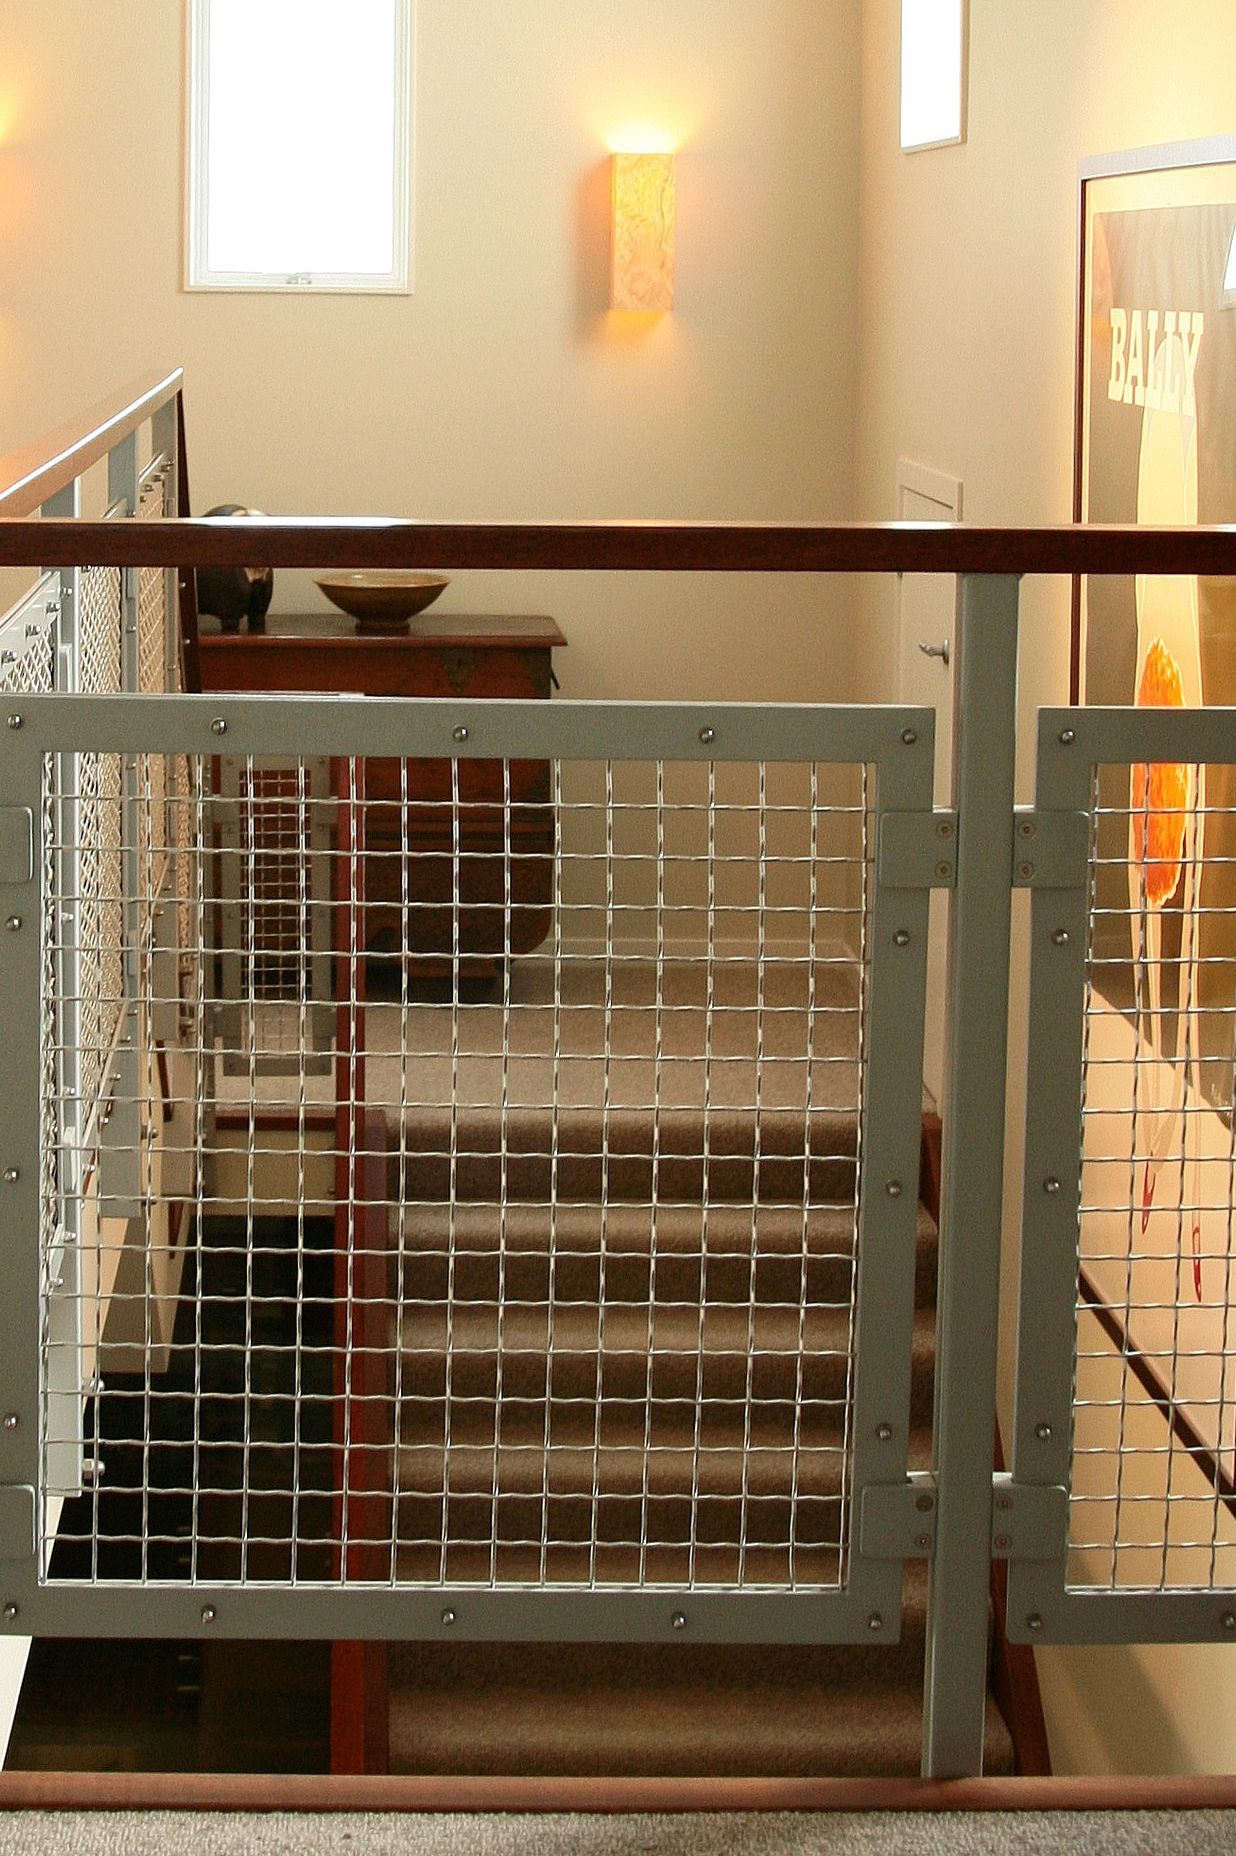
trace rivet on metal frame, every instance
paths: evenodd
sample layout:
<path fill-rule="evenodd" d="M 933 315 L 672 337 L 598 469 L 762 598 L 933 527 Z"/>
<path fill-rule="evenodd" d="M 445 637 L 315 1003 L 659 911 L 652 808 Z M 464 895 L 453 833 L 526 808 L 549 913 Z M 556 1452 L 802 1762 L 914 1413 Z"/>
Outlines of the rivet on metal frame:
<path fill-rule="evenodd" d="M 716 732 L 714 728 L 706 726 L 700 729 L 699 734 L 699 740 L 702 745 L 712 745 L 716 739 Z"/>
<path fill-rule="evenodd" d="M 1068 931 L 1064 929 L 1056 929 L 1052 935 L 1052 941 L 1054 946 L 1061 947 L 1069 945 L 1071 937 Z"/>
<path fill-rule="evenodd" d="M 1027 1617 L 1026 1622 L 1028 1630 L 1033 1633 L 1041 1632 L 1043 1625 L 1043 1620 L 1040 1614 L 1036 1613 L 1032 1613 Z"/>
<path fill-rule="evenodd" d="M 19 714 L 10 714 L 7 718 L 7 726 L 11 729 L 16 730 L 22 728 L 24 718 Z"/>
<path fill-rule="evenodd" d="M 2 1422 L 4 1431 L 12 1431 L 18 1428 L 20 1420 L 19 1415 L 15 1412 L 9 1412 L 4 1415 Z"/>
<path fill-rule="evenodd" d="M 449 1627 L 453 1626 L 456 1622 L 456 1612 L 452 1609 L 447 1608 L 441 1614 L 441 1622 L 444 1626 Z"/>
<path fill-rule="evenodd" d="M 868 1622 L 868 1629 L 872 1632 L 878 1632 L 884 1627 L 884 1621 L 882 1615 L 877 1612 L 873 1612 L 869 1615 Z"/>
<path fill-rule="evenodd" d="M 1236 1612 L 1227 1611 L 1222 1614 L 1220 1621 L 1223 1630 L 1229 1632 L 1236 1632 Z"/>
<path fill-rule="evenodd" d="M 14 1166 L 10 1166 L 5 1168 L 2 1175 L 3 1182 L 8 1185 L 13 1185 L 19 1182 L 20 1176 L 20 1169 Z"/>
<path fill-rule="evenodd" d="M 927 1493 L 922 1493 L 916 1499 L 915 1506 L 917 1511 L 925 1514 L 931 1512 L 934 1507 L 934 1497 Z"/>
<path fill-rule="evenodd" d="M 22 928 L 23 924 L 22 916 L 14 915 L 6 919 L 6 929 L 10 932 L 17 932 Z"/>
<path fill-rule="evenodd" d="M 1070 746 L 1074 744 L 1076 740 L 1076 734 L 1074 730 L 1070 728 L 1066 728 L 1060 732 L 1058 739 L 1061 745 Z"/>
<path fill-rule="evenodd" d="M 13 1622 L 19 1615 L 19 1607 L 15 1602 L 9 1601 L 3 1607 L 3 1616 L 6 1622 Z"/>
<path fill-rule="evenodd" d="M 901 740 L 904 745 L 908 746 L 912 746 L 916 744 L 918 740 L 917 731 L 911 728 L 906 728 L 901 735 Z"/>
<path fill-rule="evenodd" d="M 894 1179 L 887 1181 L 885 1190 L 888 1196 L 895 1199 L 901 1197 L 903 1189 L 902 1184 L 899 1180 Z"/>
<path fill-rule="evenodd" d="M 464 725 L 458 725 L 452 731 L 452 739 L 457 743 L 462 744 L 468 741 L 470 734 L 469 729 Z"/>
<path fill-rule="evenodd" d="M 214 1606 L 210 1605 L 206 1605 L 202 1607 L 200 1615 L 203 1624 L 209 1624 L 214 1622 L 217 1614 Z"/>
<path fill-rule="evenodd" d="M 910 944 L 911 938 L 909 931 L 902 929 L 893 934 L 894 943 L 898 948 L 903 948 Z"/>
<path fill-rule="evenodd" d="M 888 1422 L 882 1422 L 877 1425 L 875 1433 L 878 1440 L 884 1442 L 890 1441 L 893 1436 L 893 1428 Z"/>
<path fill-rule="evenodd" d="M 211 723 L 211 732 L 217 736 L 221 736 L 227 732 L 228 725 L 226 719 L 221 717 L 215 717 Z"/>
<path fill-rule="evenodd" d="M 684 1631 L 687 1627 L 687 1618 L 684 1612 L 676 1612 L 671 1619 L 672 1628 L 676 1631 Z"/>
<path fill-rule="evenodd" d="M 1037 1424 L 1035 1428 L 1035 1436 L 1038 1441 L 1043 1442 L 1050 1441 L 1053 1435 L 1053 1429 L 1050 1423 L 1044 1421 Z"/>
<path fill-rule="evenodd" d="M 1061 1182 L 1059 1178 L 1054 1176 L 1050 1176 L 1043 1180 L 1043 1190 L 1047 1195 L 1052 1196 L 1059 1194 L 1061 1187 Z"/>

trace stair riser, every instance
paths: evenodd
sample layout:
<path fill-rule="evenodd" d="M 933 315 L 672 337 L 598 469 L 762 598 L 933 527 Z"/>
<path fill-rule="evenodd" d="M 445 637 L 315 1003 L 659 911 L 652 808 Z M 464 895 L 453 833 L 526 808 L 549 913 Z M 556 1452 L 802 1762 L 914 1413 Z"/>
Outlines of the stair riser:
<path fill-rule="evenodd" d="M 758 1256 L 753 1269 L 750 1255 L 714 1254 L 688 1256 L 657 1253 L 655 1263 L 647 1251 L 613 1251 L 607 1246 L 604 1255 L 542 1254 L 456 1251 L 454 1255 L 413 1251 L 405 1254 L 402 1288 L 407 1300 L 445 1301 L 450 1297 L 456 1304 L 512 1302 L 598 1305 L 602 1302 L 709 1304 L 735 1307 L 806 1304 L 848 1306 L 853 1294 L 853 1266 L 849 1256 L 786 1257 Z"/>
<path fill-rule="evenodd" d="M 465 1202 L 547 1204 L 552 1201 L 585 1203 L 649 1201 L 654 1195 L 661 1203 L 778 1203 L 791 1205 L 853 1202 L 856 1184 L 856 1162 L 846 1155 L 818 1155 L 805 1170 L 802 1157 L 764 1155 L 757 1169 L 751 1156 L 713 1155 L 706 1164 L 701 1155 L 665 1156 L 655 1165 L 648 1154 L 611 1153 L 606 1163 L 594 1152 L 559 1152 L 555 1163 L 548 1151 L 529 1153 L 508 1152 L 504 1163 L 500 1151 L 459 1149 L 454 1160 L 454 1192 L 450 1153 L 414 1154 L 393 1175 L 391 1194 L 409 1204 L 439 1205 L 454 1200 Z"/>

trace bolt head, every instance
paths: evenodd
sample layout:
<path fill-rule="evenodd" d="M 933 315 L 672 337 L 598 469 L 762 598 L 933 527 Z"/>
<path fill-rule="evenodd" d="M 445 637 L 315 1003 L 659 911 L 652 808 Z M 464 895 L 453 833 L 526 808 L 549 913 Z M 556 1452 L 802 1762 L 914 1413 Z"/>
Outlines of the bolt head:
<path fill-rule="evenodd" d="M 1035 826 L 1033 821 L 1027 819 L 1019 822 L 1018 829 L 1019 835 L 1024 839 L 1032 838 L 1035 834 Z"/>
<path fill-rule="evenodd" d="M 19 1415 L 14 1412 L 9 1412 L 4 1415 L 2 1422 L 4 1430 L 8 1431 L 12 1431 L 19 1427 Z"/>
<path fill-rule="evenodd" d="M 452 731 L 452 739 L 457 743 L 462 744 L 467 742 L 470 737 L 470 730 L 464 725 L 458 725 Z"/>
<path fill-rule="evenodd" d="M 1026 1622 L 1028 1630 L 1033 1633 L 1038 1633 L 1042 1631 L 1043 1627 L 1043 1620 L 1040 1614 L 1034 1613 L 1027 1617 Z"/>
<path fill-rule="evenodd" d="M 1048 1176 L 1043 1183 L 1043 1189 L 1046 1194 L 1050 1196 L 1058 1195 L 1061 1189 L 1061 1182 L 1059 1178 L 1055 1176 Z"/>
<path fill-rule="evenodd" d="M 1068 931 L 1064 929 L 1058 929 L 1052 933 L 1052 941 L 1054 946 L 1061 947 L 1066 946 L 1070 944 L 1070 935 Z"/>
<path fill-rule="evenodd" d="M 934 1499 L 930 1494 L 922 1493 L 916 1498 L 915 1507 L 919 1513 L 930 1513 L 934 1507 Z"/>
<path fill-rule="evenodd" d="M 893 1427 L 886 1422 L 882 1422 L 876 1426 L 876 1436 L 879 1441 L 883 1442 L 887 1442 L 891 1440 L 893 1436 Z"/>
<path fill-rule="evenodd" d="M 3 1605 L 3 1616 L 6 1622 L 13 1622 L 19 1615 L 19 1608 L 17 1604 L 11 1601 Z"/>
<path fill-rule="evenodd" d="M 887 1195 L 891 1198 L 896 1199 L 902 1196 L 903 1189 L 902 1184 L 899 1180 L 894 1179 L 887 1182 L 885 1190 Z"/>
<path fill-rule="evenodd" d="M 673 1630 L 681 1632 L 687 1628 L 687 1618 L 684 1612 L 678 1612 L 673 1615 L 671 1622 Z"/>
<path fill-rule="evenodd" d="M 221 717 L 215 717 L 210 724 L 212 734 L 219 736 L 226 734 L 228 727 L 226 719 Z"/>
<path fill-rule="evenodd" d="M 202 1624 L 210 1624 L 214 1622 L 217 1614 L 215 1606 L 209 1605 L 203 1605 L 200 1615 Z"/>
<path fill-rule="evenodd" d="M 11 1166 L 4 1169 L 2 1176 L 4 1183 L 8 1185 L 13 1185 L 19 1182 L 20 1176 L 20 1171 L 17 1167 Z"/>
<path fill-rule="evenodd" d="M 1059 740 L 1062 745 L 1069 746 L 1073 745 L 1076 740 L 1076 732 L 1071 728 L 1067 728 L 1062 730 L 1059 736 Z"/>
<path fill-rule="evenodd" d="M 19 714 L 9 714 L 7 718 L 7 726 L 13 730 L 17 730 L 22 727 L 24 718 Z"/>
<path fill-rule="evenodd" d="M 901 740 L 904 745 L 911 746 L 916 745 L 918 738 L 917 731 L 912 728 L 906 728 L 901 735 Z"/>
<path fill-rule="evenodd" d="M 442 1611 L 441 1616 L 441 1622 L 443 1626 L 450 1627 L 456 1623 L 456 1614 L 453 1609 L 447 1608 Z"/>
<path fill-rule="evenodd" d="M 716 732 L 714 728 L 706 726 L 700 729 L 699 734 L 699 740 L 702 745 L 712 745 L 716 739 Z"/>
<path fill-rule="evenodd" d="M 882 1614 L 873 1611 L 869 1616 L 868 1621 L 868 1629 L 872 1632 L 878 1632 L 883 1628 L 884 1622 Z"/>
<path fill-rule="evenodd" d="M 935 867 L 937 876 L 943 879 L 949 877 L 952 873 L 952 865 L 946 862 L 940 862 Z"/>
<path fill-rule="evenodd" d="M 1053 1436 L 1053 1428 L 1050 1423 L 1044 1421 L 1037 1424 L 1035 1428 L 1035 1435 L 1036 1439 L 1042 1442 L 1050 1441 Z"/>
<path fill-rule="evenodd" d="M 18 915 L 13 915 L 6 919 L 6 927 L 9 932 L 17 932 L 23 927 L 23 918 Z"/>
<path fill-rule="evenodd" d="M 1032 862 L 1025 861 L 1018 864 L 1018 876 L 1024 880 L 1029 881 L 1034 875 L 1035 867 Z"/>
<path fill-rule="evenodd" d="M 937 836 L 943 839 L 950 839 L 953 835 L 953 825 L 951 820 L 945 819 L 939 821 L 936 828 Z"/>
<path fill-rule="evenodd" d="M 1001 1534 L 995 1535 L 994 1544 L 995 1548 L 1000 1551 L 1008 1551 L 1011 1546 L 1011 1538 L 1006 1534 Z"/>
<path fill-rule="evenodd" d="M 894 943 L 898 948 L 903 948 L 910 944 L 911 936 L 909 931 L 902 929 L 896 932 L 894 936 Z"/>
<path fill-rule="evenodd" d="M 1231 1611 L 1227 1611 L 1222 1614 L 1221 1621 L 1222 1628 L 1227 1632 L 1236 1632 L 1236 1612 Z"/>

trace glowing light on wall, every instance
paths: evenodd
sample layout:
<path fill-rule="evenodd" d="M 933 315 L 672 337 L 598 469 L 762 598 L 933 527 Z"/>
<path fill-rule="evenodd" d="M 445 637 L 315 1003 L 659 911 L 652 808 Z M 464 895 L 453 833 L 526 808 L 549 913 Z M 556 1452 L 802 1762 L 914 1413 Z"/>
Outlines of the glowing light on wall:
<path fill-rule="evenodd" d="M 676 220 L 675 158 L 671 152 L 618 152 L 612 156 L 612 234 L 611 305 L 614 309 L 656 314 L 671 311 L 674 303 Z"/>

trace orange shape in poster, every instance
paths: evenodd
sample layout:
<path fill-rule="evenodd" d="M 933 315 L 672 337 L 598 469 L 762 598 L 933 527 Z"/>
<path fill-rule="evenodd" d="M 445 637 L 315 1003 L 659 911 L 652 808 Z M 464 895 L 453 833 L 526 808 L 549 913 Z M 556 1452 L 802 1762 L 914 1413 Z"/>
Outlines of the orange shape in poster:
<path fill-rule="evenodd" d="M 1132 801 L 1134 856 L 1142 871 L 1147 901 L 1151 906 L 1162 907 L 1176 891 L 1182 872 L 1188 791 L 1188 767 L 1182 763 L 1135 764 L 1132 770 Z M 1137 706 L 1184 707 L 1181 670 L 1161 639 L 1155 639 L 1148 650 L 1136 699 Z"/>

